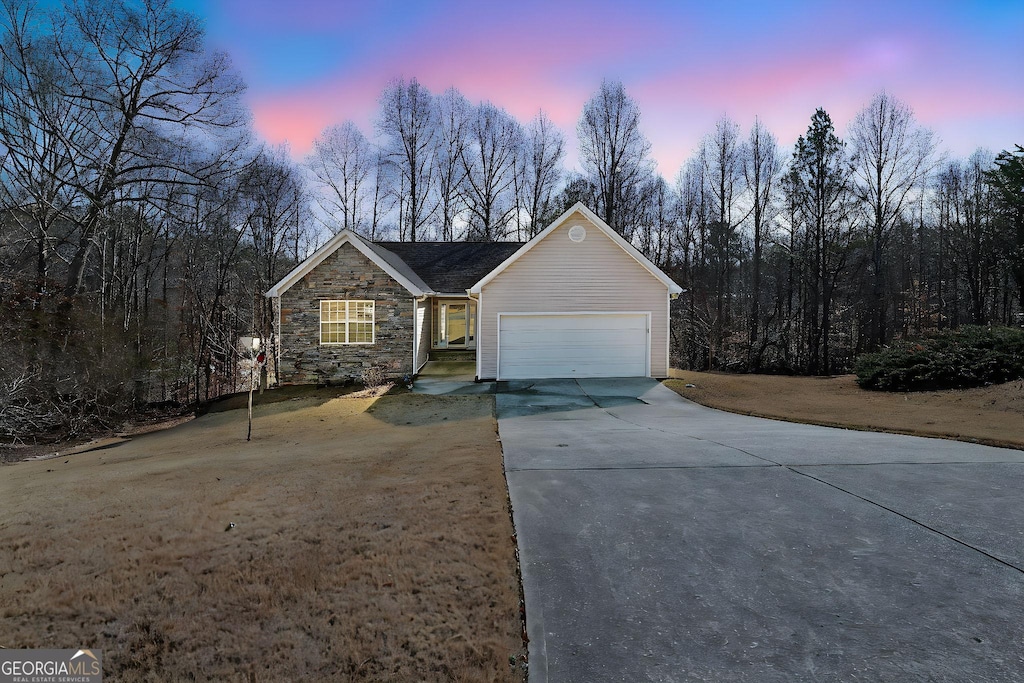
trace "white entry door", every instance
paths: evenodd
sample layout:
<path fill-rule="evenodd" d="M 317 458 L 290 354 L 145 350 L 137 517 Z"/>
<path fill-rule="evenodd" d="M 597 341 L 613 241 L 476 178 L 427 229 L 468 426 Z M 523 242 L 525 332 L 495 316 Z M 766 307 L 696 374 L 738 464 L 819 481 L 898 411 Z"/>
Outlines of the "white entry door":
<path fill-rule="evenodd" d="M 649 376 L 649 314 L 641 313 L 515 314 L 499 315 L 498 364 L 498 380 L 518 379 L 624 377 Z"/>

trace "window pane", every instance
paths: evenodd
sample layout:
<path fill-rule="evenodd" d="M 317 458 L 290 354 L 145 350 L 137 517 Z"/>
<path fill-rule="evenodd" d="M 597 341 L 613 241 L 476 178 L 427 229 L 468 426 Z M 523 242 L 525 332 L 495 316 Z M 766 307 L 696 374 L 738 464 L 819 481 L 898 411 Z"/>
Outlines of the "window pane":
<path fill-rule="evenodd" d="M 342 322 L 346 319 L 345 312 L 345 301 L 321 301 L 321 322 Z"/>
<path fill-rule="evenodd" d="M 346 342 L 345 335 L 345 323 L 321 323 L 321 343 L 328 343 L 333 344 Z"/>
<path fill-rule="evenodd" d="M 370 301 L 354 301 L 352 304 L 351 315 L 350 319 L 362 322 L 373 320 L 374 302 Z"/>
<path fill-rule="evenodd" d="M 354 322 L 350 324 L 350 343 L 373 343 L 373 323 Z"/>

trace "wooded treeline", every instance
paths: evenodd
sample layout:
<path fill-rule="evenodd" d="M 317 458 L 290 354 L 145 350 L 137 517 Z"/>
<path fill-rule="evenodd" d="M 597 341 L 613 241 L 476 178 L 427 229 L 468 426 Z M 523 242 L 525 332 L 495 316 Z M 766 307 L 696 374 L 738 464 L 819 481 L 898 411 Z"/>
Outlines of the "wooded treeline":
<path fill-rule="evenodd" d="M 245 87 L 225 56 L 206 51 L 199 18 L 173 8 L 167 0 L 96 2 L 72 0 L 49 12 L 21 0 L 3 0 L 0 20 L 0 301 L 2 328 L 0 339 L 0 432 L 9 437 L 56 428 L 72 433 L 101 423 L 110 425 L 143 405 L 164 400 L 189 404 L 240 385 L 238 336 L 270 328 L 269 311 L 261 295 L 310 245 L 303 180 L 285 151 L 262 148 L 251 133 L 248 113 L 240 98 Z"/>
<path fill-rule="evenodd" d="M 249 379 L 238 337 L 254 334 L 272 343 L 271 311 L 261 294 L 331 234 L 345 228 L 378 240 L 526 240 L 580 199 L 687 289 L 673 305 L 672 361 L 681 367 L 824 374 L 847 370 L 854 356 L 892 340 L 969 322 L 1019 324 L 1024 293 L 1024 149 L 949 159 L 904 103 L 884 92 L 868 103 L 841 138 L 824 109 L 816 111 L 794 148 L 783 148 L 759 120 L 747 130 L 723 117 L 672 180 L 658 175 L 637 105 L 620 83 L 605 81 L 584 106 L 577 127 L 580 171 L 566 171 L 564 135 L 542 111 L 525 124 L 491 102 L 471 103 L 455 88 L 433 94 L 415 80 L 395 80 L 384 87 L 372 131 L 347 121 L 323 130 L 304 161 L 258 143 L 242 99 L 244 85 L 226 56 L 207 51 L 199 19 L 164 0 L 70 1 L 46 12 L 27 0 L 0 0 L 0 355 L 0 431 L 6 437 L 59 426 L 70 431 L 104 420 L 110 423 L 148 402 L 172 401 L 189 404 L 243 387 Z"/>
<path fill-rule="evenodd" d="M 939 154 L 931 132 L 918 126 L 908 106 L 885 92 L 876 95 L 851 123 L 845 141 L 838 136 L 826 111 L 818 109 L 791 152 L 779 150 L 774 137 L 756 120 L 745 136 L 728 118 L 720 121 L 676 179 L 672 249 L 652 254 L 690 290 L 674 312 L 678 323 L 673 328 L 677 362 L 687 368 L 827 374 L 848 371 L 855 357 L 898 338 L 913 337 L 966 323 L 1020 325 L 1024 258 L 1024 149 L 994 155 L 981 149 L 962 161 Z"/>
<path fill-rule="evenodd" d="M 673 307 L 673 363 L 684 368 L 827 374 L 848 371 L 855 356 L 900 338 L 967 324 L 1022 324 L 1024 229 L 1021 224 L 1023 152 L 976 152 L 964 161 L 941 154 L 933 134 L 915 121 L 911 108 L 888 93 L 878 93 L 855 118 L 842 139 L 824 108 L 812 113 L 806 133 L 788 150 L 756 119 L 745 132 L 731 119 L 722 118 L 670 183 L 657 172 L 638 108 L 621 83 L 605 81 L 584 106 L 577 128 L 581 172 L 567 173 L 562 166 L 564 138 L 541 112 L 527 128 L 487 101 L 473 107 L 454 88 L 434 96 L 415 80 L 391 82 L 382 95 L 374 144 L 351 121 L 323 131 L 307 163 L 314 173 L 315 213 L 330 230 L 349 228 L 374 239 L 526 240 L 577 201 L 582 201 L 687 289 Z"/>

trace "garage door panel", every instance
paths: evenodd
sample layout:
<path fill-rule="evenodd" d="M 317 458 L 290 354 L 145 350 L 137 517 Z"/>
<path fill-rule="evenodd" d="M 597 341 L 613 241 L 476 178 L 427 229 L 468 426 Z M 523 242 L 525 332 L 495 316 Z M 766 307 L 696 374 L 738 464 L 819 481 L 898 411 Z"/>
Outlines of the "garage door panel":
<path fill-rule="evenodd" d="M 557 339 L 566 344 L 582 344 L 596 347 L 609 345 L 632 346 L 646 336 L 646 328 L 642 327 L 635 329 L 607 328 L 600 328 L 558 331 Z M 536 345 L 540 336 L 548 337 L 550 331 L 542 329 L 517 331 L 513 333 L 503 333 L 502 340 L 504 345 L 518 345 L 523 346 Z"/>
<path fill-rule="evenodd" d="M 613 361 L 633 352 L 633 360 L 645 361 L 646 359 L 637 350 L 627 347 L 607 347 L 576 345 L 563 348 L 545 348 L 543 354 L 532 356 L 527 359 L 520 358 L 523 353 L 532 351 L 533 347 L 526 345 L 522 345 L 518 347 L 501 347 L 505 363 L 521 363 L 524 359 L 537 364 L 561 364 L 576 359 L 582 360 L 587 359 Z"/>
<path fill-rule="evenodd" d="M 577 355 L 582 352 L 595 352 L 619 350 L 634 350 L 640 353 L 643 349 L 635 350 L 638 344 L 627 341 L 629 340 L 604 342 L 598 332 L 590 335 L 576 337 L 569 335 L 561 335 L 556 339 L 552 339 L 553 345 L 545 347 L 545 355 L 552 357 L 562 354 Z M 544 338 L 539 335 L 533 335 L 533 339 L 502 339 L 502 352 L 539 348 L 542 344 Z M 645 331 L 640 331 L 634 338 L 646 337 Z"/>
<path fill-rule="evenodd" d="M 596 353 L 588 354 L 580 353 L 576 354 L 558 353 L 544 358 L 530 359 L 529 363 L 525 363 L 514 357 L 503 363 L 502 368 L 521 367 L 528 365 L 538 367 L 565 367 L 569 368 L 581 364 L 614 366 L 628 363 L 643 376 L 646 363 L 644 358 L 635 358 L 623 359 L 623 353 Z M 613 374 L 609 369 L 609 376 L 624 376 L 619 374 Z"/>
<path fill-rule="evenodd" d="M 639 377 L 646 376 L 646 364 L 638 361 L 627 364 L 616 362 L 615 370 L 607 370 L 612 361 L 599 359 L 577 359 L 570 367 L 565 363 L 538 363 L 527 366 L 509 365 L 506 371 L 508 375 L 502 375 L 501 379 L 529 379 L 574 378 L 629 377 Z"/>
<path fill-rule="evenodd" d="M 644 313 L 616 314 L 503 315 L 499 327 L 499 379 L 583 377 L 648 376 L 648 315 Z"/>
<path fill-rule="evenodd" d="M 514 334 L 521 334 L 528 331 L 533 332 L 551 330 L 553 325 L 557 325 L 558 330 L 567 332 L 578 331 L 587 332 L 595 330 L 613 330 L 617 331 L 627 329 L 646 332 L 646 315 L 595 314 L 589 315 L 563 316 L 559 315 L 531 316 L 503 316 L 503 322 L 502 331 Z"/>

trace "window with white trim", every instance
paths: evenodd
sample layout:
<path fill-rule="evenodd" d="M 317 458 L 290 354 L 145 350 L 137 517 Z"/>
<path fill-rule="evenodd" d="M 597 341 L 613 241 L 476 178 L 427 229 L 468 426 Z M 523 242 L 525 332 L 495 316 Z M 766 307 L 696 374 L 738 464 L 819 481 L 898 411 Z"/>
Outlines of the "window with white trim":
<path fill-rule="evenodd" d="M 320 343 L 325 345 L 348 344 L 374 344 L 375 315 L 374 300 L 320 300 Z"/>

